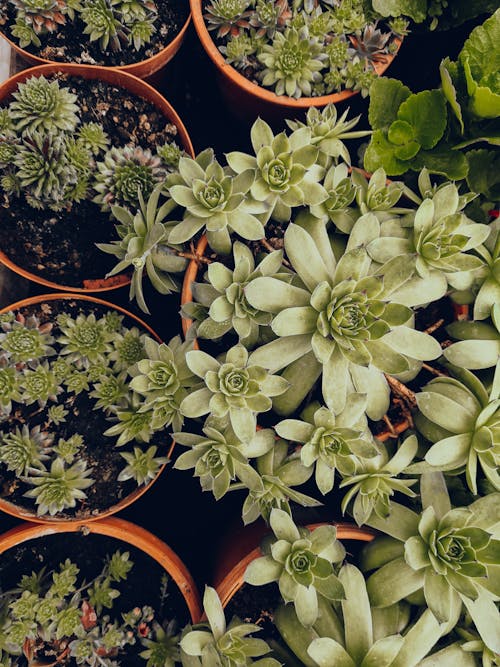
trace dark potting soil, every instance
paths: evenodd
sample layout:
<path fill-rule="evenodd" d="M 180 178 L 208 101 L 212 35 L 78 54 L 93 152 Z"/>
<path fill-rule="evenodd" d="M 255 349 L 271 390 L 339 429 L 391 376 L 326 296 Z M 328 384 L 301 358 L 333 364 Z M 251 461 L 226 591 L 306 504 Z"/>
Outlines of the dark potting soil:
<path fill-rule="evenodd" d="M 55 518 L 75 518 L 82 519 L 95 516 L 113 506 L 139 488 L 134 480 L 116 481 L 126 462 L 119 452 L 131 450 L 132 443 L 115 448 L 116 436 L 104 436 L 103 432 L 116 423 L 101 408 L 94 409 L 97 399 L 90 397 L 85 390 L 78 394 L 66 391 L 63 385 L 63 392 L 58 395 L 56 403 L 50 400 L 41 409 L 36 402 L 27 406 L 16 402 L 10 416 L 4 421 L 0 421 L 0 431 L 12 432 L 26 424 L 29 429 L 38 426 L 54 435 L 53 444 L 57 445 L 59 438 L 67 439 L 75 434 L 82 435 L 84 443 L 75 460 L 82 459 L 87 462 L 87 469 L 92 469 L 91 479 L 96 481 L 85 490 L 87 498 L 76 501 L 76 506 L 57 513 Z M 86 315 L 93 313 L 98 319 L 110 311 L 102 305 L 81 301 L 57 300 L 23 308 L 19 311 L 25 316 L 34 315 L 43 323 L 54 322 L 53 334 L 58 334 L 57 315 L 63 312 L 75 319 L 80 312 Z M 0 465 L 0 498 L 13 504 L 17 507 L 32 513 L 37 512 L 34 499 L 23 497 L 24 493 L 34 487 L 21 481 L 13 471 L 8 471 L 4 465 Z M 165 456 L 170 443 L 169 436 L 160 433 L 152 436 L 151 441 L 146 447 L 154 445 L 158 447 L 157 456 Z M 57 425 L 48 419 L 48 409 L 56 404 L 63 405 L 68 412 L 64 422 Z M 128 330 L 137 324 L 134 319 L 125 316 L 122 323 Z M 89 383 L 91 392 L 94 384 Z"/>
<path fill-rule="evenodd" d="M 13 197 L 8 201 L 0 202 L 0 248 L 16 265 L 48 280 L 73 287 L 84 287 L 84 281 L 103 279 L 116 263 L 116 258 L 98 249 L 95 243 L 107 243 L 117 239 L 114 224 L 108 213 L 101 212 L 99 205 L 87 200 L 73 204 L 72 209 L 55 212 L 47 209 L 39 210 L 32 208 L 23 197 Z M 112 146 L 118 147 L 130 144 L 152 149 L 175 139 L 178 131 L 153 104 L 122 89 L 98 80 L 87 80 L 60 74 L 56 78 L 72 92 L 78 95 L 81 122 L 99 122 L 109 136 Z"/>
<path fill-rule="evenodd" d="M 260 586 L 254 586 L 244 583 L 234 595 L 225 607 L 226 620 L 228 624 L 235 615 L 242 621 L 258 625 L 263 629 L 254 636 L 267 641 L 271 639 L 279 640 L 280 636 L 273 622 L 273 612 L 282 602 L 277 583 L 272 583 Z"/>
<path fill-rule="evenodd" d="M 151 606 L 155 612 L 155 618 L 161 623 L 176 619 L 179 630 L 190 621 L 190 615 L 185 601 L 178 587 L 172 578 L 168 576 L 166 588 L 163 584 L 165 571 L 157 561 L 144 552 L 123 541 L 103 535 L 88 533 L 84 527 L 80 532 L 51 534 L 19 544 L 0 555 L 0 591 L 10 590 L 18 584 L 24 574 L 29 575 L 33 572 L 39 572 L 44 566 L 47 571 L 51 571 L 67 558 L 77 565 L 80 569 L 77 581 L 89 583 L 101 572 L 106 559 L 118 550 L 123 553 L 128 552 L 133 566 L 125 580 L 113 583 L 113 588 L 120 590 L 120 595 L 114 599 L 112 611 L 105 610 L 113 619 L 122 620 L 121 614 L 130 611 L 136 607 Z M 138 638 L 135 644 L 124 649 L 127 653 L 117 655 L 118 664 L 124 667 L 145 667 L 145 660 L 137 655 L 145 648 Z M 65 664 L 76 665 L 76 661 L 71 659 Z M 21 661 L 19 665 L 26 665 L 26 661 Z"/>
<path fill-rule="evenodd" d="M 150 42 L 137 51 L 133 46 L 127 45 L 123 46 L 121 51 L 114 52 L 110 49 L 103 52 L 99 46 L 99 41 L 89 42 L 89 35 L 83 33 L 86 24 L 76 17 L 74 22 L 69 20 L 55 32 L 40 35 L 41 47 L 30 45 L 24 49 L 37 56 L 51 61 L 110 66 L 124 66 L 145 60 L 155 55 L 168 45 L 180 31 L 189 14 L 189 0 L 156 0 L 158 16 L 155 26 L 156 30 L 153 34 Z M 17 12 L 9 0 L 0 0 L 0 27 L 15 44 L 19 43 L 19 39 L 12 35 L 11 29 L 15 22 Z"/>

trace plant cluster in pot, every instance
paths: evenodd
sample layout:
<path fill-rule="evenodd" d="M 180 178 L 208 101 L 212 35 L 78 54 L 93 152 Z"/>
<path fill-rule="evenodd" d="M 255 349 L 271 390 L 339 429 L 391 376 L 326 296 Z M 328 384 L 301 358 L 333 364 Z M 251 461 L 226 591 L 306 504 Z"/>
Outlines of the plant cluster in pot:
<path fill-rule="evenodd" d="M 2 593 L 0 600 L 0 658 L 3 664 L 12 667 L 23 665 L 100 665 L 107 667 L 118 664 L 173 667 L 179 657 L 178 641 L 182 628 L 199 619 L 200 605 L 196 587 L 184 564 L 168 546 L 146 530 L 124 520 L 112 518 L 93 523 L 83 528 L 73 525 L 58 525 L 47 532 L 46 527 L 25 523 L 0 537 L 0 552 L 2 559 L 0 578 Z"/>
<path fill-rule="evenodd" d="M 0 5 L 0 34 L 23 59 L 32 64 L 44 64 L 58 62 L 114 67 L 143 79 L 163 68 L 178 51 L 183 41 L 190 19 L 188 3 L 181 0 L 118 0 L 1 0 Z"/>
<path fill-rule="evenodd" d="M 372 80 L 387 69 L 397 52 L 408 27 L 408 21 L 402 16 L 386 20 L 368 3 L 356 0 L 333 2 L 326 0 L 275 0 L 268 2 L 260 0 L 191 0 L 193 22 L 203 47 L 216 67 L 223 94 L 234 112 L 254 117 L 258 114 L 282 118 L 312 106 L 322 107 L 329 103 L 341 102 L 359 91 L 365 96 Z"/>
<path fill-rule="evenodd" d="M 45 286 L 73 291 L 102 291 L 129 283 L 131 278 L 124 272 L 104 279 L 104 274 L 113 266 L 96 247 L 95 243 L 110 240 L 114 227 L 109 221 L 112 204 L 127 210 L 139 207 L 139 192 L 147 197 L 176 165 L 179 156 L 185 150 L 192 155 L 192 146 L 182 122 L 168 102 L 155 90 L 139 79 L 119 71 L 72 65 L 45 65 L 20 73 L 5 82 L 0 89 L 0 191 L 2 199 L 2 224 L 0 229 L 1 261 L 18 273 Z M 162 270 L 159 266 L 157 273 L 157 285 L 162 284 Z M 180 271 L 186 261 L 174 258 Z M 162 286 L 167 293 L 173 287 L 170 281 Z M 123 235 L 129 233 L 126 224 L 122 224 Z"/>
<path fill-rule="evenodd" d="M 167 436 L 161 429 L 169 414 L 167 403 L 163 415 L 161 399 L 154 413 L 143 399 L 145 375 L 155 364 L 148 359 L 160 354 L 165 347 L 149 326 L 125 310 L 95 298 L 66 294 L 51 294 L 32 298 L 5 308 L 0 315 L 0 475 L 1 488 L 0 508 L 18 518 L 53 524 L 69 522 L 79 523 L 100 519 L 124 508 L 147 491 L 163 470 L 170 454 Z M 186 346 L 178 337 L 170 344 L 182 352 Z"/>

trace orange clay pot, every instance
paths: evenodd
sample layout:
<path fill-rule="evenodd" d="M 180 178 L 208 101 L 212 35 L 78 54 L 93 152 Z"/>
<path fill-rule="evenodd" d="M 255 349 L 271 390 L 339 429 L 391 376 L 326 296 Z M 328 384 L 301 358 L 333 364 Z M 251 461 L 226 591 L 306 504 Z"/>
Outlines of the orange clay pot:
<path fill-rule="evenodd" d="M 109 84 L 124 88 L 129 92 L 150 102 L 173 124 L 177 127 L 179 143 L 190 156 L 194 157 L 194 150 L 189 136 L 185 127 L 177 113 L 167 100 L 155 89 L 145 82 L 119 69 L 96 66 L 86 66 L 71 64 L 47 64 L 24 70 L 6 80 L 0 87 L 0 101 L 6 100 L 16 90 L 19 83 L 24 83 L 30 76 L 49 76 L 56 73 L 61 73 L 90 80 L 97 79 L 104 81 Z M 53 289 L 73 292 L 100 292 L 112 290 L 122 286 L 130 284 L 130 276 L 126 273 L 108 278 L 93 280 L 84 280 L 82 286 L 67 286 L 53 282 L 17 265 L 0 250 L 0 262 L 20 276 L 38 284 Z"/>
<path fill-rule="evenodd" d="M 191 19 L 191 14 L 189 14 L 182 28 L 172 41 L 156 54 L 148 59 L 122 66 L 99 66 L 105 69 L 121 71 L 138 77 L 142 79 L 146 78 L 150 76 L 161 69 L 172 59 L 179 49 L 183 41 Z M 5 33 L 0 31 L 0 36 L 8 42 L 12 49 L 16 52 L 26 61 L 32 65 L 52 64 L 58 66 L 72 63 L 59 62 L 46 59 L 31 53 L 24 49 L 7 37 Z M 80 66 L 78 63 L 74 66 Z"/>
<path fill-rule="evenodd" d="M 159 477 L 167 465 L 163 464 L 155 478 L 145 485 L 140 486 L 127 496 L 111 507 L 102 511 L 98 515 L 81 518 L 65 518 L 45 516 L 39 516 L 34 512 L 18 507 L 4 498 L 0 498 L 0 510 L 19 519 L 52 526 L 77 526 L 97 521 L 110 516 L 126 508 L 147 492 Z M 137 325 L 151 335 L 157 342 L 162 343 L 161 339 L 152 328 L 138 317 L 125 309 L 109 302 L 90 296 L 80 294 L 54 293 L 27 298 L 0 309 L 0 314 L 10 310 L 15 311 L 33 305 L 49 301 L 68 300 L 85 301 L 104 306 L 117 311 L 132 319 Z M 176 443 L 172 441 L 167 456 L 170 460 Z"/>
<path fill-rule="evenodd" d="M 245 118 L 254 118 L 259 115 L 276 121 L 286 118 L 293 118 L 300 115 L 312 106 L 321 108 L 330 103 L 336 104 L 344 101 L 359 92 L 346 90 L 328 95 L 313 97 L 292 98 L 285 95 L 279 96 L 273 92 L 252 82 L 227 63 L 223 55 L 218 49 L 213 40 L 203 17 L 202 0 L 190 0 L 193 23 L 199 38 L 204 49 L 216 67 L 220 87 L 228 105 L 237 114 Z M 392 62 L 401 44 L 401 40 L 396 38 L 397 51 L 393 54 L 388 54 L 384 62 L 378 62 L 373 65 L 378 75 L 382 75 Z"/>
<path fill-rule="evenodd" d="M 249 563 L 263 555 L 259 547 L 252 548 L 247 545 L 251 540 L 254 544 L 262 538 L 265 533 L 261 528 L 259 536 L 250 531 L 248 540 L 243 539 L 232 542 L 219 563 L 214 579 L 214 584 L 224 608 L 244 584 L 244 574 Z M 376 533 L 372 530 L 347 523 L 333 523 L 329 524 L 337 527 L 337 537 L 347 548 L 346 541 L 354 541 L 369 542 L 373 540 Z M 307 526 L 311 531 L 324 523 L 316 523 Z"/>
<path fill-rule="evenodd" d="M 23 523 L 0 536 L 0 555 L 12 548 L 24 542 L 37 539 L 57 533 L 72 533 L 81 531 L 85 534 L 91 533 L 111 537 L 133 546 L 142 551 L 158 562 L 178 586 L 188 608 L 193 623 L 198 622 L 201 612 L 199 596 L 196 586 L 192 577 L 184 564 L 174 551 L 153 534 L 141 527 L 123 519 L 113 518 L 109 518 L 83 525 L 65 524 L 47 526 L 31 523 Z"/>

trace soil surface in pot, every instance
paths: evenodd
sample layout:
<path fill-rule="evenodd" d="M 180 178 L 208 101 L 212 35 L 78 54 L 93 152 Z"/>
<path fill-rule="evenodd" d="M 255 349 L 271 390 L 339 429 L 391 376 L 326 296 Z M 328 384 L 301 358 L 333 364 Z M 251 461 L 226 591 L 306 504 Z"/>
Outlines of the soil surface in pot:
<path fill-rule="evenodd" d="M 161 623 L 176 619 L 178 628 L 182 628 L 190 619 L 189 611 L 182 595 L 175 582 L 156 561 L 144 552 L 123 541 L 103 535 L 93 534 L 86 534 L 82 531 L 77 533 L 58 533 L 27 541 L 0 554 L 0 587 L 2 591 L 10 590 L 18 584 L 24 574 L 29 576 L 33 572 L 39 572 L 43 567 L 49 572 L 68 558 L 79 567 L 78 581 L 90 583 L 101 571 L 106 560 L 118 550 L 122 553 L 128 552 L 133 565 L 125 580 L 113 583 L 113 588 L 119 590 L 120 595 L 113 600 L 112 610 L 104 612 L 121 622 L 122 618 L 121 614 L 146 605 L 152 607 L 155 613 L 155 618 Z M 135 644 L 125 647 L 126 653 L 117 655 L 118 664 L 128 667 L 145 667 L 146 661 L 137 655 L 146 648 L 137 636 Z M 64 664 L 76 666 L 76 659 L 70 658 Z M 147 638 L 146 627 L 142 629 Z"/>
<path fill-rule="evenodd" d="M 59 26 L 57 31 L 39 35 L 41 46 L 36 48 L 33 44 L 23 48 L 34 55 L 51 61 L 110 66 L 124 66 L 145 60 L 155 55 L 167 46 L 179 33 L 189 14 L 189 2 L 185 0 L 156 0 L 158 17 L 154 24 L 155 29 L 150 42 L 137 50 L 131 45 L 122 45 L 122 51 L 113 51 L 110 47 L 103 52 L 99 46 L 99 40 L 89 42 L 89 35 L 84 35 L 85 24 L 76 16 L 74 21 L 67 20 L 65 25 Z M 17 13 L 13 4 L 8 0 L 0 0 L 0 29 L 5 31 L 8 38 L 16 44 L 20 44 L 18 38 L 12 35 L 12 27 L 15 23 Z"/>
<path fill-rule="evenodd" d="M 87 462 L 87 469 L 93 469 L 89 477 L 96 481 L 85 490 L 87 498 L 77 501 L 75 508 L 68 508 L 56 514 L 56 518 L 72 518 L 83 519 L 94 516 L 114 506 L 138 488 L 135 480 L 117 481 L 117 477 L 127 464 L 121 455 L 121 451 L 130 451 L 137 445 L 144 450 L 155 444 L 158 448 L 157 456 L 165 456 L 169 439 L 165 432 L 153 435 L 149 444 L 132 441 L 121 447 L 115 447 L 117 436 L 107 436 L 103 433 L 118 420 L 96 406 L 97 398 L 89 395 L 96 383 L 87 378 L 89 389 L 79 392 L 69 391 L 64 379 L 59 383 L 63 391 L 57 395 L 57 403 L 49 399 L 44 407 L 35 402 L 30 405 L 14 402 L 11 414 L 0 423 L 0 434 L 12 433 L 26 424 L 30 430 L 38 425 L 43 432 L 53 435 L 52 447 L 58 444 L 60 438 L 67 440 L 76 434 L 83 438 L 83 444 L 78 450 L 74 461 L 83 460 Z M 75 318 L 81 313 L 87 315 L 94 314 L 97 320 L 110 312 L 109 308 L 86 301 L 57 300 L 22 308 L 19 312 L 26 317 L 34 314 L 42 324 L 53 322 L 52 336 L 57 336 L 60 332 L 57 320 L 58 315 L 65 313 Z M 1 463 L 0 468 L 0 498 L 32 513 L 36 513 L 36 505 L 32 498 L 26 498 L 23 494 L 34 487 L 20 480 L 18 475 Z M 57 423 L 50 417 L 49 410 L 56 405 L 62 405 L 67 412 L 63 421 Z M 124 317 L 121 326 L 128 330 L 138 326 L 132 318 Z M 45 465 L 50 469 L 51 458 Z M 49 362 L 57 357 L 47 356 Z M 86 372 L 84 368 L 75 372 Z"/>
<path fill-rule="evenodd" d="M 88 200 L 73 204 L 71 210 L 53 211 L 49 209 L 35 209 L 28 204 L 23 197 L 10 197 L 8 201 L 0 201 L 0 249 L 18 266 L 51 281 L 72 287 L 82 287 L 84 280 L 102 279 L 116 264 L 115 258 L 98 249 L 95 243 L 107 243 L 117 238 L 114 225 L 108 212 L 101 212 L 99 204 L 91 202 L 91 193 Z M 99 122 L 110 138 L 110 146 L 120 147 L 130 144 L 154 151 L 155 147 L 175 140 L 177 129 L 153 104 L 123 89 L 98 80 L 87 80 L 60 74 L 56 78 L 73 93 L 78 96 L 81 123 Z"/>

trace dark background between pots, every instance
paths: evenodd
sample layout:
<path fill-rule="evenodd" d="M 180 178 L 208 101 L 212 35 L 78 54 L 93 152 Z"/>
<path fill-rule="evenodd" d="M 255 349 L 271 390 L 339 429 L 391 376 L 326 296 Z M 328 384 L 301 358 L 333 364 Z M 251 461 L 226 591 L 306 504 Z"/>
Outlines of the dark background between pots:
<path fill-rule="evenodd" d="M 173 470 L 170 464 L 156 483 L 146 494 L 118 516 L 141 525 L 165 541 L 183 560 L 191 572 L 202 594 L 204 584 L 212 581 L 216 564 L 229 538 L 241 539 L 242 522 L 240 514 L 245 492 L 232 492 L 216 503 L 211 493 L 202 493 L 198 478 L 193 478 L 190 472 Z M 249 132 L 253 119 L 243 120 L 232 115 L 225 105 L 217 84 L 212 63 L 204 53 L 191 24 L 182 48 L 161 74 L 151 81 L 174 106 L 184 123 L 197 153 L 208 146 L 213 146 L 220 160 L 230 150 L 250 151 Z M 405 38 L 399 53 L 386 74 L 401 80 L 415 92 L 439 85 L 438 65 L 444 56 L 455 58 L 474 24 L 470 23 L 451 32 L 414 33 Z M 96 296 L 130 309 L 148 322 L 166 342 L 180 332 L 179 295 L 162 297 L 146 287 L 146 293 L 152 316 L 144 316 L 137 307 L 128 303 L 128 287 Z M 0 276 L 0 307 L 19 299 L 48 291 L 2 269 Z M 294 517 L 309 523 L 321 518 L 342 521 L 336 494 L 332 494 L 322 510 L 295 508 Z M 337 107 L 341 112 L 349 105 L 350 115 L 363 114 L 358 129 L 369 129 L 367 120 L 368 100 L 358 95 Z M 0 532 L 4 532 L 20 522 L 0 512 Z M 174 460 L 185 449 L 178 445 L 173 455 Z M 319 499 L 320 493 L 311 485 L 310 494 Z M 275 132 L 284 129 L 284 124 L 274 124 Z"/>

